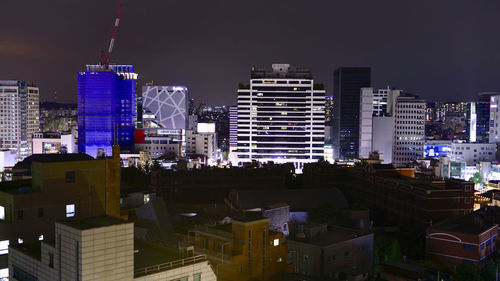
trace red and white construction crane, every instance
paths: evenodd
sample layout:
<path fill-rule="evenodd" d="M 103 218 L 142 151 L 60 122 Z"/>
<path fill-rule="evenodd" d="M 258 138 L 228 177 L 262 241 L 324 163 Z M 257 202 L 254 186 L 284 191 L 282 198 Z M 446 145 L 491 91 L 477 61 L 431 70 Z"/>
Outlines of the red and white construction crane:
<path fill-rule="evenodd" d="M 101 50 L 101 60 L 100 65 L 105 69 L 109 69 L 110 57 L 111 54 L 113 49 L 116 33 L 119 25 L 120 19 L 121 10 L 123 6 L 124 5 L 120 3 L 119 8 L 115 22 L 115 26 L 114 26 L 109 47 L 107 53 L 103 50 Z"/>

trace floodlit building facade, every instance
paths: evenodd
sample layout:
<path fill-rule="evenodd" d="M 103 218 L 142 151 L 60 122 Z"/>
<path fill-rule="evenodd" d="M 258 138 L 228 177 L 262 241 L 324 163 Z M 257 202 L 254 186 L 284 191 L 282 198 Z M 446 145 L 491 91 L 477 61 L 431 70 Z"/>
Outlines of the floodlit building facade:
<path fill-rule="evenodd" d="M 282 163 L 293 162 L 296 168 L 301 169 L 305 163 L 315 162 L 324 158 L 325 104 L 325 90 L 315 88 L 314 82 L 310 69 L 297 68 L 288 64 L 273 64 L 271 69 L 253 67 L 251 73 L 251 79 L 248 87 L 241 87 L 238 91 L 237 134 L 238 160 L 242 162 L 249 162 L 253 161 Z"/>
<path fill-rule="evenodd" d="M 490 102 L 467 102 L 466 121 L 466 126 L 467 140 L 472 143 L 478 142 L 479 143 L 489 143 L 490 119 Z"/>
<path fill-rule="evenodd" d="M 132 65 L 110 65 L 110 70 L 103 70 L 100 65 L 86 65 L 86 71 L 78 73 L 78 151 L 96 157 L 100 148 L 109 157 L 112 153 L 112 146 L 118 144 L 123 152 L 132 152 L 134 148 L 134 140 L 135 116 L 136 112 L 135 103 L 135 83 L 137 76 Z"/>
<path fill-rule="evenodd" d="M 12 80 L 0 80 L 0 141 L 1 149 L 7 149 L 16 151 L 18 155 L 19 160 L 23 159 L 31 154 L 31 143 L 33 134 L 40 131 L 39 93 L 39 88 L 24 81 Z"/>

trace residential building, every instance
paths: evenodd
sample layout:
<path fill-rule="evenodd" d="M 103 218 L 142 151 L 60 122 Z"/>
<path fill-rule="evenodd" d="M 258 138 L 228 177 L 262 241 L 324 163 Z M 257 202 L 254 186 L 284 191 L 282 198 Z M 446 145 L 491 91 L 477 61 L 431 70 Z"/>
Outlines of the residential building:
<path fill-rule="evenodd" d="M 40 154 L 63 153 L 77 153 L 77 149 L 76 142 L 74 135 L 70 134 L 66 135 L 60 135 L 58 134 L 54 137 L 50 137 L 42 133 L 34 134 L 34 138 L 32 140 L 32 154 Z"/>
<path fill-rule="evenodd" d="M 488 259 L 496 253 L 497 249 L 497 239 L 499 230 L 498 219 L 499 207 L 487 207 L 459 219 L 450 222 L 442 225 L 430 226 L 426 232 L 426 259 L 447 265 L 465 262 L 472 263 L 478 266 L 482 267 Z"/>
<path fill-rule="evenodd" d="M 335 226 L 328 228 L 326 224 L 308 223 L 304 225 L 298 225 L 296 232 L 293 236 L 287 240 L 288 246 L 288 250 L 291 255 L 295 273 L 316 277 L 321 277 L 325 279 L 340 280 L 368 280 L 373 270 L 373 260 L 374 238 L 373 233 L 364 233 L 359 230 L 346 228 Z"/>
<path fill-rule="evenodd" d="M 288 64 L 273 64 L 271 69 L 253 67 L 251 71 L 251 77 L 249 86 L 238 89 L 237 133 L 238 149 L 238 162 L 251 162 L 255 160 L 264 163 L 271 161 L 277 163 L 294 163 L 295 167 L 299 172 L 305 163 L 315 162 L 324 158 L 325 108 L 325 91 L 322 86 L 315 85 L 310 69 L 294 67 Z"/>
<path fill-rule="evenodd" d="M 230 224 L 217 225 L 212 227 L 206 226 L 197 226 L 191 231 L 190 240 L 194 245 L 194 252 L 197 254 L 205 254 L 216 269 L 215 271 L 219 280 L 227 281 L 270 280 L 278 275 L 289 271 L 289 265 L 287 247 L 287 243 L 283 238 L 282 232 L 274 232 L 269 229 L 269 218 L 247 216 L 245 217 L 233 217 Z"/>
<path fill-rule="evenodd" d="M 16 175 L 16 169 L 29 173 L 29 180 L 16 180 L 9 182 L 0 183 L 0 246 L 0 258 L 8 253 L 7 246 L 16 244 L 27 243 L 43 240 L 47 237 L 54 237 L 54 231 L 53 222 L 105 215 L 120 217 L 120 166 L 119 149 L 116 145 L 113 149 L 113 158 L 95 159 L 85 154 L 38 154 L 32 155 L 19 162 L 13 170 Z M 1 263 L 0 269 L 6 268 L 7 264 Z"/>
<path fill-rule="evenodd" d="M 475 142 L 482 143 L 489 143 L 490 119 L 490 101 L 484 102 L 471 102 L 467 103 L 466 122 L 466 128 L 467 138 L 468 142 L 475 143 Z"/>
<path fill-rule="evenodd" d="M 217 135 L 215 131 L 215 124 L 211 123 L 198 123 L 196 131 L 190 130 L 186 130 L 186 154 L 191 155 L 206 155 L 206 165 L 216 165 L 218 160 L 217 149 Z"/>
<path fill-rule="evenodd" d="M 39 88 L 24 81 L 12 80 L 0 80 L 0 141 L 1 149 L 9 149 L 17 152 L 19 161 L 23 159 L 31 154 L 31 143 L 33 134 L 40 131 L 40 122 L 39 118 L 40 114 L 39 107 Z"/>
<path fill-rule="evenodd" d="M 108 70 L 103 70 L 101 65 L 86 65 L 86 72 L 78 72 L 78 151 L 82 153 L 86 153 L 94 157 L 98 157 L 98 151 L 101 150 L 108 156 L 112 154 L 112 146 L 116 144 L 120 146 L 121 150 L 128 153 L 133 152 L 134 148 L 134 135 L 136 108 L 135 105 L 135 83 L 137 76 L 132 65 L 110 65 Z"/>
<path fill-rule="evenodd" d="M 345 160 L 345 161 L 357 159 L 359 156 L 359 149 L 360 95 L 360 88 L 371 87 L 371 68 L 365 67 L 340 67 L 334 71 L 334 88 L 333 92 L 334 102 L 334 155 L 335 159 Z"/>
<path fill-rule="evenodd" d="M 213 281 L 217 279 L 205 256 L 194 256 L 183 258 L 176 251 L 139 240 L 134 240 L 134 223 L 107 216 L 100 216 L 91 218 L 55 223 L 55 235 L 51 237 L 53 242 L 37 242 L 29 244 L 10 245 L 9 270 L 13 280 L 79 280 L 83 281 L 92 280 L 120 280 L 141 281 L 152 280 Z"/>
<path fill-rule="evenodd" d="M 451 161 L 456 162 L 464 162 L 468 165 L 474 165 L 480 162 L 490 162 L 495 160 L 496 152 L 496 144 L 482 143 L 451 143 L 451 150 L 449 153 L 449 157 Z"/>

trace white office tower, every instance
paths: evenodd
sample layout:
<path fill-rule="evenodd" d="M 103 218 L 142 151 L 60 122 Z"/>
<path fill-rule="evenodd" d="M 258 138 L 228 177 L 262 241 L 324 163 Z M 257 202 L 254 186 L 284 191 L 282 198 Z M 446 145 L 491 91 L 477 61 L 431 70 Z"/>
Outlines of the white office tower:
<path fill-rule="evenodd" d="M 315 85 L 310 70 L 305 68 L 297 68 L 288 64 L 273 64 L 271 69 L 252 67 L 250 84 L 248 86 L 240 85 L 238 91 L 237 136 L 238 161 L 243 162 L 250 162 L 254 160 L 264 163 L 272 161 L 276 163 L 293 163 L 300 173 L 304 163 L 314 162 L 324 158 L 325 102 L 325 91 L 321 85 Z"/>
<path fill-rule="evenodd" d="M 397 167 L 403 166 L 415 160 L 423 158 L 424 154 L 425 130 L 425 109 L 426 105 L 425 101 L 417 99 L 417 96 L 405 94 L 401 94 L 397 99 L 395 109 L 395 134 L 394 138 L 395 142 L 393 150 L 393 165 Z"/>
<path fill-rule="evenodd" d="M 0 138 L 1 148 L 16 151 L 19 160 L 23 159 L 31 154 L 32 140 L 32 135 L 40 130 L 39 119 L 39 88 L 24 81 L 10 80 L 0 80 Z"/>
<path fill-rule="evenodd" d="M 387 164 L 391 163 L 398 168 L 412 162 L 412 161 L 423 157 L 425 132 L 424 124 L 425 112 L 425 101 L 419 100 L 417 96 L 410 94 L 403 93 L 399 90 L 386 89 L 375 91 L 371 88 L 362 88 L 360 92 L 360 158 L 369 158 L 371 152 L 377 151 L 383 163 Z"/>
<path fill-rule="evenodd" d="M 491 96 L 490 99 L 490 114 L 489 135 L 489 143 L 499 143 L 500 141 L 500 119 L 499 115 L 500 115 L 499 111 L 500 101 L 500 95 L 495 95 L 497 96 Z"/>

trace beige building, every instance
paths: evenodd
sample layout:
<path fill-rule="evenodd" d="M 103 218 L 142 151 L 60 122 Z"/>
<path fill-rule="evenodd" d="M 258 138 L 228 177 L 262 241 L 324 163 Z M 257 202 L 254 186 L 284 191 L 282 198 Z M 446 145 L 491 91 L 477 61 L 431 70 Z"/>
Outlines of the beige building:
<path fill-rule="evenodd" d="M 190 130 L 186 130 L 186 155 L 206 155 L 206 165 L 213 165 L 217 164 L 217 139 L 214 126 L 214 130 L 196 130 L 198 131 Z M 197 125 L 203 124 L 202 122 Z M 200 126 L 197 127 L 200 128 Z"/>
<path fill-rule="evenodd" d="M 10 247 L 9 266 L 9 272 L 12 280 L 78 280 L 82 281 L 99 280 L 111 281 L 116 280 L 135 280 L 139 281 L 154 280 L 207 281 L 216 281 L 216 275 L 204 255 L 181 258 L 177 252 L 140 241 L 134 241 L 134 223 L 107 216 L 103 216 L 85 219 L 55 223 L 55 242 L 45 242 L 29 244 L 22 244 Z"/>

